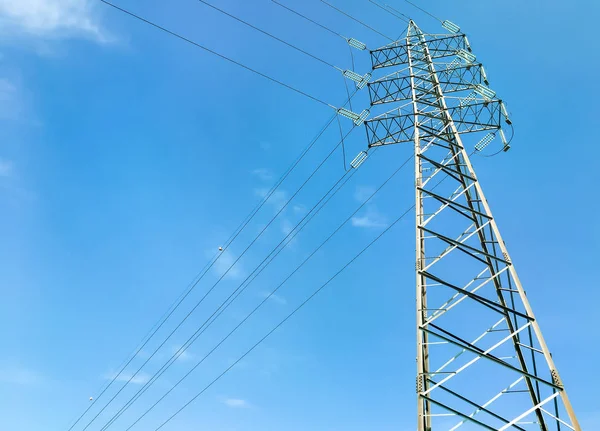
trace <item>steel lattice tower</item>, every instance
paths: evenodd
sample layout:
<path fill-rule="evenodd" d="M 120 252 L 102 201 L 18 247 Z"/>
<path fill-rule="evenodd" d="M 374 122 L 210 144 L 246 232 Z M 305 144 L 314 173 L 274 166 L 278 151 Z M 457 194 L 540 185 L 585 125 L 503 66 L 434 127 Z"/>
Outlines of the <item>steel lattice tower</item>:
<path fill-rule="evenodd" d="M 368 83 L 371 105 L 393 104 L 394 108 L 365 122 L 370 147 L 413 142 L 415 150 L 417 363 L 418 431 L 469 429 L 507 430 L 581 430 L 561 380 L 471 163 L 469 153 L 481 151 L 497 137 L 505 152 L 509 148 L 512 126 L 504 104 L 490 88 L 483 66 L 477 62 L 466 37 L 454 23 L 443 21 L 448 34 L 424 34 L 411 19 L 406 38 L 370 52 L 373 69 L 394 68 L 393 73 Z"/>

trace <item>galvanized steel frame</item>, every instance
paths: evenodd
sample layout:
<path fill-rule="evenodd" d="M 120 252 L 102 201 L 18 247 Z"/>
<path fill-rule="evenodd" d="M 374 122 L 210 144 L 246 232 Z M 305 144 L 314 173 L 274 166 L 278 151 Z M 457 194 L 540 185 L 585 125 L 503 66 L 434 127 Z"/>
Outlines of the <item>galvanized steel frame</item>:
<path fill-rule="evenodd" d="M 453 431 L 464 426 L 494 430 L 581 430 L 559 375 L 473 168 L 463 140 L 465 134 L 491 130 L 500 131 L 509 121 L 502 103 L 487 86 L 488 82 L 481 64 L 457 59 L 458 51 L 471 49 L 465 35 L 425 35 L 412 20 L 405 39 L 371 52 L 373 69 L 394 66 L 404 67 L 368 84 L 372 105 L 402 102 L 406 103 L 365 122 L 369 146 L 380 146 L 413 141 L 415 154 L 417 360 L 418 431 L 441 429 L 435 418 L 453 418 L 458 421 L 449 429 Z M 484 376 L 477 386 L 467 379 Z M 453 258 L 465 263 L 455 267 Z M 469 333 L 477 329 L 479 335 L 475 338 Z M 466 375 L 466 382 L 455 383 Z M 484 370 L 476 371 L 477 362 Z"/>

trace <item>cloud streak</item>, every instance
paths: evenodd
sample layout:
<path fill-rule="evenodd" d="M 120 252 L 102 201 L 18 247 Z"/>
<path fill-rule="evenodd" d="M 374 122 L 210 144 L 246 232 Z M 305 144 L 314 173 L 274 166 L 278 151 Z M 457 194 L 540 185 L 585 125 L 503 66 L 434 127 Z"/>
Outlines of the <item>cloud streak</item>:
<path fill-rule="evenodd" d="M 234 279 L 238 279 L 244 276 L 244 271 L 238 262 L 232 267 L 235 261 L 233 255 L 228 251 L 223 251 L 218 257 L 213 266 L 214 270 L 219 277 L 225 274 L 226 278 Z"/>
<path fill-rule="evenodd" d="M 275 212 L 279 212 L 283 208 L 287 202 L 288 198 L 288 193 L 284 190 L 276 190 L 268 197 L 267 203 L 272 206 Z M 269 190 L 265 188 L 254 189 L 254 193 L 258 196 L 264 198 L 269 194 Z"/>
<path fill-rule="evenodd" d="M 91 0 L 0 0 L 0 32 L 24 37 L 51 38 L 59 39 L 73 37 L 82 37 L 94 40 L 99 43 L 109 43 L 112 39 L 100 25 L 94 13 Z"/>
<path fill-rule="evenodd" d="M 147 374 L 142 372 L 135 375 L 128 373 L 122 373 L 118 375 L 115 373 L 110 373 L 105 376 L 105 380 L 111 380 L 115 379 L 116 381 L 123 382 L 128 382 L 132 384 L 141 385 L 146 383 L 150 380 L 150 376 Z"/>
<path fill-rule="evenodd" d="M 250 405 L 247 401 L 243 399 L 231 398 L 226 398 L 222 400 L 223 404 L 224 404 L 232 408 L 248 408 L 251 406 Z"/>
<path fill-rule="evenodd" d="M 171 349 L 173 350 L 173 354 L 175 355 L 179 354 L 175 360 L 183 362 L 187 361 L 192 360 L 195 356 L 188 351 L 190 350 L 182 350 L 183 346 L 175 346 Z M 180 352 L 181 349 L 182 351 Z"/>
<path fill-rule="evenodd" d="M 270 181 L 273 179 L 273 175 L 271 171 L 265 168 L 259 168 L 254 170 L 250 173 L 255 176 L 262 181 Z"/>
<path fill-rule="evenodd" d="M 260 291 L 260 296 L 264 298 L 269 298 L 269 300 L 281 305 L 286 305 L 287 301 L 284 297 L 274 294 L 271 295 L 270 292 L 265 291 L 261 292 Z"/>
<path fill-rule="evenodd" d="M 373 228 L 383 228 L 388 226 L 387 217 L 379 212 L 376 206 L 371 203 L 366 203 L 366 213 L 361 216 L 356 216 L 352 217 L 351 222 L 352 226 L 360 228 L 364 228 L 368 229 Z M 365 202 L 376 191 L 372 187 L 360 186 L 356 188 L 354 196 L 355 200 L 361 203 Z"/>
<path fill-rule="evenodd" d="M 361 217 L 355 216 L 351 219 L 352 226 L 362 228 L 380 228 L 387 227 L 387 221 L 385 217 L 374 209 L 369 209 L 365 215 Z"/>
<path fill-rule="evenodd" d="M 368 199 L 375 191 L 376 190 L 372 187 L 366 186 L 358 186 L 355 191 L 354 196 L 355 200 L 356 200 L 361 203 Z"/>

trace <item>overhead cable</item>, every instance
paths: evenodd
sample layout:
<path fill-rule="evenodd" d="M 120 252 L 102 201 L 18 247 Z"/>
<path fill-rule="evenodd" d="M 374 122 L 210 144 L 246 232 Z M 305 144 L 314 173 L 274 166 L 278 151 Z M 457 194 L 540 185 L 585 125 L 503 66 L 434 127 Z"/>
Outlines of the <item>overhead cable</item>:
<path fill-rule="evenodd" d="M 274 3 L 284 8 L 306 20 L 312 23 L 333 34 L 345 40 L 347 40 L 347 38 L 341 34 L 324 25 L 319 23 L 303 14 L 293 9 L 292 8 L 281 3 L 276 0 L 270 0 Z"/>
<path fill-rule="evenodd" d="M 271 219 L 254 238 L 244 250 L 203 296 L 180 322 L 169 334 L 161 344 L 149 355 L 141 366 L 130 377 L 125 383 L 93 418 L 87 424 L 82 431 L 85 431 L 114 400 L 166 343 L 200 305 L 205 299 L 225 277 L 229 272 L 269 227 L 281 213 L 320 169 L 325 163 L 334 153 L 341 144 L 341 140 L 320 163 L 303 183 Z M 354 127 L 347 133 L 351 133 Z"/>
<path fill-rule="evenodd" d="M 236 60 L 235 60 L 179 34 L 127 10 L 106 0 L 99 0 L 109 6 L 158 29 L 168 34 L 195 46 L 205 51 L 245 69 L 281 86 L 293 91 L 319 103 L 334 109 L 338 109 L 336 107 L 326 102 L 303 91 L 281 81 L 248 66 Z"/>
<path fill-rule="evenodd" d="M 198 273 L 194 279 L 169 308 L 165 313 L 142 340 L 129 359 L 119 369 L 119 370 L 97 396 L 95 396 L 92 402 L 67 430 L 71 431 L 76 425 L 101 398 L 104 394 L 121 375 L 130 363 L 138 356 L 141 351 L 179 307 L 223 254 L 234 241 L 253 219 L 258 212 L 293 171 L 338 116 L 334 114 L 305 148 L 291 165 L 257 205 L 238 226 L 224 243 L 222 251 L 218 251 L 202 270 Z M 357 93 L 355 92 L 350 96 L 350 100 Z M 347 100 L 344 105 L 348 104 Z"/>
<path fill-rule="evenodd" d="M 230 332 L 216 345 L 190 370 L 176 383 L 157 401 L 128 427 L 126 431 L 130 430 L 135 425 L 163 400 L 186 378 L 215 351 L 253 315 L 294 275 L 324 246 L 382 189 L 392 178 L 414 158 L 411 156 L 403 163 L 366 199 L 315 249 L 265 298 Z M 240 291 L 227 306 L 228 307 L 242 292 Z M 226 308 L 219 311 L 217 317 L 224 312 Z"/>
<path fill-rule="evenodd" d="M 374 28 L 363 22 L 359 20 L 347 13 L 333 5 L 324 0 L 319 0 L 323 3 L 342 14 L 360 24 L 374 32 L 384 37 L 393 42 L 395 40 L 390 37 L 380 32 Z"/>
<path fill-rule="evenodd" d="M 138 391 L 99 431 L 104 431 L 136 401 L 177 359 L 181 355 L 214 323 L 217 319 L 249 286 L 269 265 L 285 248 L 327 204 L 347 183 L 357 170 L 353 169 L 345 172 L 336 182 L 271 251 L 238 286 L 200 326 L 186 341 L 178 351 L 174 352 L 171 357 Z"/>
<path fill-rule="evenodd" d="M 68 429 L 68 431 L 72 430 L 109 388 L 119 377 L 125 369 L 141 351 L 150 340 L 163 325 L 196 286 L 204 276 L 216 262 L 223 253 L 217 252 L 215 256 L 207 263 L 207 267 L 201 271 L 190 285 L 171 306 L 159 321 L 150 329 L 149 333 L 145 336 L 137 349 L 130 355 L 131 357 L 121 366 L 116 374 L 93 400 L 84 411 L 71 425 Z M 299 157 L 272 188 L 263 199 L 248 215 L 236 229 L 225 243 L 222 252 L 231 244 L 249 223 L 270 197 L 274 193 L 287 177 L 300 162 L 325 131 L 337 117 L 335 113 L 323 128 L 305 149 Z M 108 5 L 169 33 L 171 32 L 156 25 L 121 8 L 108 2 L 101 0 Z M 346 101 L 342 106 L 345 106 L 350 103 L 351 99 L 356 94 L 356 90 Z M 181 38 L 186 41 L 195 44 L 194 42 Z"/>
<path fill-rule="evenodd" d="M 424 9 L 420 7 L 414 3 L 408 0 L 405 0 L 405 1 L 413 6 L 418 9 L 435 19 L 439 21 L 440 23 L 443 22 L 442 20 Z"/>
<path fill-rule="evenodd" d="M 395 13 L 390 10 L 392 8 L 386 4 L 385 7 L 377 2 L 373 0 L 369 0 L 369 2 L 375 5 L 386 12 L 395 17 L 399 19 L 408 23 L 410 21 L 405 18 L 399 16 Z"/>
<path fill-rule="evenodd" d="M 410 22 L 411 18 L 398 10 L 392 6 L 386 3 L 385 6 L 396 13 L 401 15 L 405 18 L 404 20 L 408 22 Z M 399 16 L 398 18 L 400 18 Z"/>
<path fill-rule="evenodd" d="M 273 39 L 278 41 L 295 50 L 302 53 L 338 71 L 343 72 L 343 69 L 340 68 L 327 61 L 304 50 L 254 25 L 212 4 L 204 0 L 198 0 L 199 2 L 204 4 L 229 17 Z"/>
<path fill-rule="evenodd" d="M 257 342 L 242 355 L 233 363 L 207 385 L 167 419 L 158 426 L 154 431 L 160 430 L 178 415 L 201 395 L 226 374 L 272 334 L 309 302 L 347 268 L 376 242 L 392 228 L 415 207 L 414 206 L 410 208 L 394 221 L 357 254 L 351 259 L 339 270 L 317 289 L 303 302 L 290 313 Z"/>
<path fill-rule="evenodd" d="M 172 420 L 233 368 L 288 320 L 298 311 L 303 307 L 368 249 L 409 213 L 415 208 L 415 203 L 407 209 L 365 247 L 305 300 L 256 343 L 227 368 L 167 419 L 153 431 L 159 431 Z M 141 416 L 125 431 L 128 431 L 155 407 L 201 363 L 240 326 L 247 320 L 254 311 L 275 294 L 278 289 L 286 282 L 288 278 L 276 288 L 232 331 L 199 362 Z M 319 248 L 341 229 L 389 180 L 411 160 L 415 156 L 411 156 L 385 182 L 349 217 L 325 241 Z M 430 189 L 434 190 L 449 177 L 444 177 Z M 301 265 L 307 261 L 305 260 Z"/>

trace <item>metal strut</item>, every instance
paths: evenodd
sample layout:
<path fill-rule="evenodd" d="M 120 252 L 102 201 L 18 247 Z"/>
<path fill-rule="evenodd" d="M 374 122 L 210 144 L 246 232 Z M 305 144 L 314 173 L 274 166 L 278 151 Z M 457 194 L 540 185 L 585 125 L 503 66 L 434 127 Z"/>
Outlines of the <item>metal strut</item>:
<path fill-rule="evenodd" d="M 499 132 L 506 150 L 505 128 L 512 135 L 512 126 L 502 102 L 491 89 L 481 64 L 476 63 L 466 38 L 453 26 L 449 35 L 426 35 L 411 19 L 405 40 L 395 42 L 371 52 L 373 69 L 395 66 L 401 70 L 368 83 L 372 106 L 405 101 L 409 104 L 400 106 L 365 121 L 370 146 L 382 146 L 412 141 L 415 153 L 417 360 L 417 431 L 468 428 L 499 430 L 509 429 L 552 431 L 581 430 L 564 387 L 472 166 L 467 148 L 478 153 L 495 144 L 493 138 Z M 448 423 L 448 417 L 455 419 L 455 424 Z"/>

